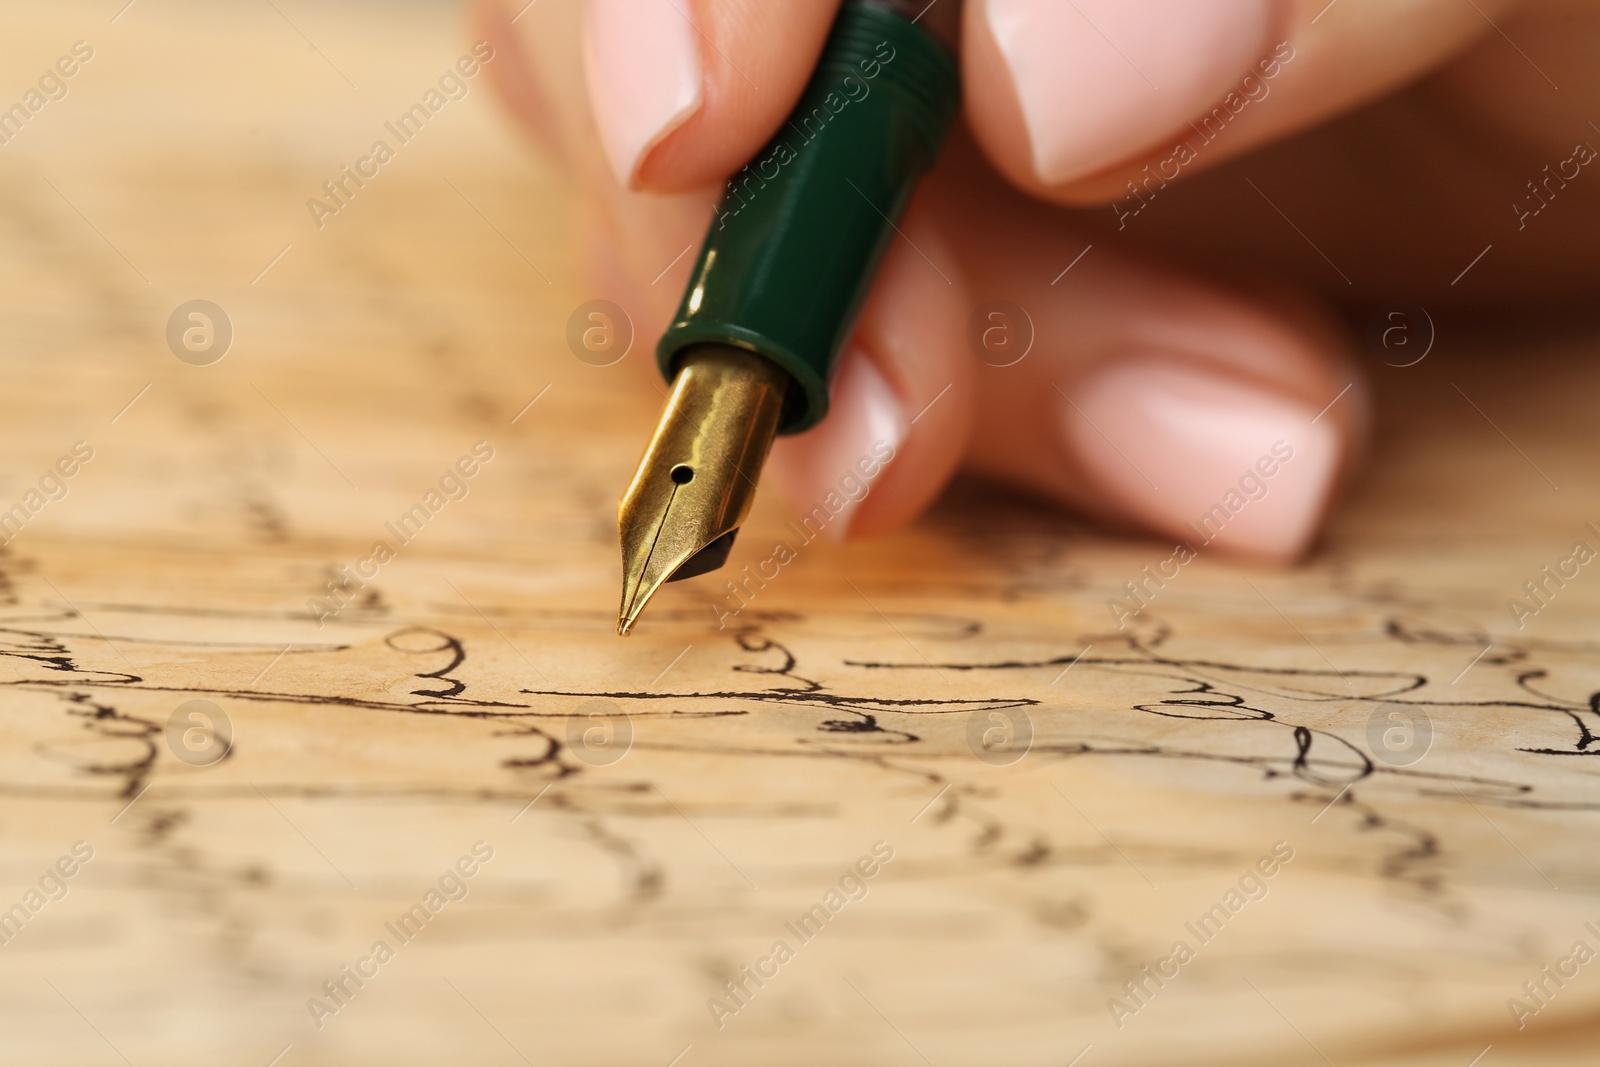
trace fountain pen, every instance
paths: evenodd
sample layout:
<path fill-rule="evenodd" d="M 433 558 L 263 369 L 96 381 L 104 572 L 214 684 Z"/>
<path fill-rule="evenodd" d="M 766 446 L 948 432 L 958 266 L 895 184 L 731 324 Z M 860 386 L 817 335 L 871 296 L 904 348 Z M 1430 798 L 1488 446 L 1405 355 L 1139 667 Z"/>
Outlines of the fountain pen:
<path fill-rule="evenodd" d="M 922 19 L 939 0 L 846 0 L 834 21 L 817 67 L 793 112 L 765 147 L 726 184 L 675 317 L 657 345 L 657 365 L 671 388 L 665 410 L 617 509 L 624 575 L 617 633 L 628 635 L 646 604 L 664 583 L 711 572 L 725 564 L 751 503 L 774 436 L 807 430 L 827 415 L 829 378 L 916 183 L 933 163 L 959 105 L 959 77 L 947 40 L 958 0 L 946 0 L 938 18 Z"/>

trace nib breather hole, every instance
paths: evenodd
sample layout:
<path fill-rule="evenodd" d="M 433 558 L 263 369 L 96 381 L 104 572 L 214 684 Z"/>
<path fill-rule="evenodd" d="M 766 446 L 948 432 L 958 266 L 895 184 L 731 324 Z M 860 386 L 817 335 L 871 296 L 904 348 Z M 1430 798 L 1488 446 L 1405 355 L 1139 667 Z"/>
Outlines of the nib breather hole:
<path fill-rule="evenodd" d="M 673 467 L 670 472 L 670 476 L 673 482 L 679 485 L 684 485 L 689 483 L 694 477 L 694 472 L 693 468 L 685 464 L 680 464 Z"/>

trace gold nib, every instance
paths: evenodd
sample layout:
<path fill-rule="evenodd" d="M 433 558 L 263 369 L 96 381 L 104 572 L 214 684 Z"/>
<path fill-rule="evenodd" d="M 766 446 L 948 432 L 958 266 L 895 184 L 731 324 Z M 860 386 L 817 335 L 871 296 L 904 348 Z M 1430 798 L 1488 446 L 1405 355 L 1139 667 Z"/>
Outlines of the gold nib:
<path fill-rule="evenodd" d="M 710 344 L 692 349 L 683 360 L 662 418 L 617 509 L 624 571 L 618 634 L 627 635 L 653 593 L 664 583 L 712 571 L 725 563 L 737 530 L 749 511 L 759 475 L 777 428 L 789 376 L 773 362 L 742 349 Z"/>

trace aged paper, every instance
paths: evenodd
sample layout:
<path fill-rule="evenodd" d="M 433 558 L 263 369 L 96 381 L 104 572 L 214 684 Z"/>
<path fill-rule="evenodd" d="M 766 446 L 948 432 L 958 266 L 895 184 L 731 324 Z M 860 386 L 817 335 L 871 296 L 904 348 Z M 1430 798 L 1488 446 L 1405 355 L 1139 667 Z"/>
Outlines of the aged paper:
<path fill-rule="evenodd" d="M 0 510 L 22 505 L 0 554 L 1 966 L 7 1062 L 67 1064 L 545 1064 L 1572 1064 L 1592 1062 L 1600 967 L 1600 859 L 1595 855 L 1599 589 L 1573 546 L 1600 546 L 1592 437 L 1593 345 L 1502 339 L 1486 347 L 1544 369 L 1511 380 L 1458 343 L 1405 371 L 1378 366 L 1384 418 L 1370 469 L 1313 561 L 1288 571 L 1195 559 L 1129 618 L 1107 607 L 1171 546 L 1115 539 L 981 486 L 963 485 L 922 524 L 887 542 L 840 549 L 819 538 L 741 602 L 713 575 L 668 588 L 630 640 L 613 636 L 619 570 L 613 510 L 654 414 L 633 370 L 580 363 L 563 340 L 576 291 L 564 189 L 514 142 L 479 81 L 329 218 L 305 204 L 471 45 L 452 15 L 422 8 L 381 29 L 352 13 L 147 6 L 41 7 L 5 37 L 6 69 L 42 69 L 83 39 L 95 54 L 0 158 L 6 417 L 0 429 Z M 188 361 L 175 358 L 167 323 L 189 300 L 212 300 L 232 326 L 224 358 L 199 318 Z M 735 553 L 734 569 L 764 560 L 793 517 L 768 493 Z M 1507 609 L 1548 566 L 1570 575 L 1527 617 Z"/>

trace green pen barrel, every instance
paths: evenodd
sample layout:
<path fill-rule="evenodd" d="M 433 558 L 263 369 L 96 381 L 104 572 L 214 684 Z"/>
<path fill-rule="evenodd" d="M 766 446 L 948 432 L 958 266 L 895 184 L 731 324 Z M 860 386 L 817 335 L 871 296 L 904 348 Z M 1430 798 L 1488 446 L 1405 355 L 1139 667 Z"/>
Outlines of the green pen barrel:
<path fill-rule="evenodd" d="M 711 342 L 748 349 L 781 365 L 791 377 L 778 432 L 795 433 L 817 424 L 828 412 L 828 379 L 850 334 L 874 276 L 917 181 L 932 164 L 960 102 L 956 61 L 939 41 L 905 16 L 873 3 L 849 0 L 841 8 L 814 74 L 794 112 L 766 147 L 728 182 L 674 321 L 658 342 L 658 365 L 670 383 L 687 348 Z"/>

